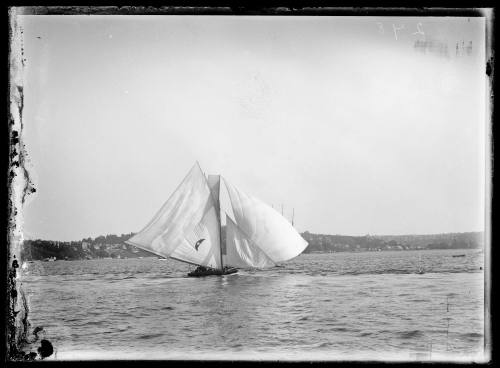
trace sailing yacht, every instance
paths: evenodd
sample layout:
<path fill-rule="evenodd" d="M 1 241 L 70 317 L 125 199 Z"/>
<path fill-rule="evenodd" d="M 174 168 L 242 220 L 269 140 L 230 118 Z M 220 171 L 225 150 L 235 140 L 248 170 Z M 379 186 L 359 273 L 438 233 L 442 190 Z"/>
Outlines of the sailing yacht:
<path fill-rule="evenodd" d="M 224 275 L 237 272 L 237 268 L 268 268 L 297 256 L 304 251 L 308 244 L 285 218 L 275 210 L 260 200 L 244 193 L 219 175 L 205 175 L 197 162 L 170 197 L 147 225 L 139 232 L 129 239 L 126 243 L 145 250 L 162 257 L 166 257 L 199 266 L 194 272 L 190 272 L 188 276 Z M 220 195 L 221 183 L 225 185 L 228 192 L 234 219 L 224 212 L 226 224 L 225 228 L 226 242 L 222 245 L 221 236 L 222 231 L 221 220 Z"/>

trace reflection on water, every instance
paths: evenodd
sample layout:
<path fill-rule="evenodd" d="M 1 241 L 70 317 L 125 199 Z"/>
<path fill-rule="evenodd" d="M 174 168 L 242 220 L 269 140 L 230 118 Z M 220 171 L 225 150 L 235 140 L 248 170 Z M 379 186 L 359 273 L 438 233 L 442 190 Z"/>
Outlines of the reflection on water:
<path fill-rule="evenodd" d="M 148 352 L 148 359 L 173 357 L 195 359 L 218 353 L 218 358 L 241 359 L 249 354 L 271 354 L 271 359 L 292 357 L 298 354 L 317 354 L 325 359 L 346 359 L 358 356 L 407 359 L 413 354 L 428 354 L 431 344 L 434 357 L 449 354 L 456 358 L 468 358 L 483 351 L 483 274 L 479 269 L 483 264 L 483 255 L 473 250 L 461 251 L 466 257 L 452 257 L 454 251 L 435 251 L 317 254 L 304 254 L 276 268 L 265 270 L 241 270 L 236 274 L 220 277 L 186 278 L 190 266 L 172 260 L 143 259 L 39 262 L 31 263 L 23 277 L 23 286 L 29 295 L 32 326 L 44 326 L 50 339 L 58 350 L 58 359 L 80 352 L 86 356 L 93 352 L 95 357 L 122 351 L 137 358 Z M 417 274 L 417 267 L 424 267 L 427 273 Z"/>

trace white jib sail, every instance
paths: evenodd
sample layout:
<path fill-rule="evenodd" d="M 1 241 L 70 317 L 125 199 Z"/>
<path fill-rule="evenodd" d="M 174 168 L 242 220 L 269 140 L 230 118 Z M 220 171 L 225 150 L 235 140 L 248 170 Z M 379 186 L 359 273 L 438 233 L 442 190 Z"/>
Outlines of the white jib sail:
<path fill-rule="evenodd" d="M 220 246 L 220 232 L 219 223 L 215 206 L 207 181 L 197 162 L 179 186 L 145 228 L 128 240 L 127 243 L 165 257 L 170 257 L 190 263 L 216 268 L 221 268 Z"/>
<path fill-rule="evenodd" d="M 272 267 L 275 265 L 273 261 L 248 238 L 238 227 L 226 213 L 226 254 L 225 263 L 231 266 L 244 268 L 247 267 L 252 267 L 261 268 Z"/>
<path fill-rule="evenodd" d="M 261 250 L 266 254 L 269 259 L 275 263 L 291 259 L 302 253 L 308 244 L 285 218 L 272 208 L 257 198 L 248 195 L 242 192 L 233 186 L 224 179 L 229 195 L 233 211 L 237 225 L 250 240 Z"/>

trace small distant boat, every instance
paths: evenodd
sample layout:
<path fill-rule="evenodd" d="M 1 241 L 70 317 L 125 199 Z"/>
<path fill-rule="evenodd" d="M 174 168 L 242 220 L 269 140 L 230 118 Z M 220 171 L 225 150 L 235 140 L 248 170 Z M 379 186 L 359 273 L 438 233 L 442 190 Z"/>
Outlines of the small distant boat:
<path fill-rule="evenodd" d="M 463 257 L 466 255 L 464 254 L 460 254 L 458 255 L 454 255 L 451 257 Z"/>
<path fill-rule="evenodd" d="M 225 245 L 221 242 L 222 234 L 220 199 L 221 175 L 205 175 L 197 162 L 181 183 L 155 216 L 144 229 L 125 242 L 161 257 L 170 258 L 199 267 L 187 275 L 193 277 L 233 274 L 237 272 L 237 268 L 267 268 L 274 267 L 276 263 L 288 260 L 297 256 L 304 251 L 308 244 L 287 220 L 275 210 L 255 197 L 246 194 L 232 185 L 224 178 L 224 183 L 228 193 L 235 220 L 225 213 Z"/>

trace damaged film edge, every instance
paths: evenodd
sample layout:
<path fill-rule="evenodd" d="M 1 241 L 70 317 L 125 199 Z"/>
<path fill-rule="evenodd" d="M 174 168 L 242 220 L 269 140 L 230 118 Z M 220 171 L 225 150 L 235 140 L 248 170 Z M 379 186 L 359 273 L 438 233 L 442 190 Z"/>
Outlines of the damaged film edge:
<path fill-rule="evenodd" d="M 7 320 L 7 360 L 37 360 L 52 355 L 53 351 L 52 345 L 48 340 L 42 339 L 36 353 L 30 350 L 35 347 L 30 345 L 38 342 L 39 338 L 38 334 L 44 330 L 38 327 L 31 331 L 28 319 L 29 307 L 19 279 L 19 267 L 21 250 L 23 242 L 23 215 L 22 208 L 27 197 L 36 191 L 25 166 L 26 152 L 22 138 L 23 124 L 22 120 L 24 103 L 23 74 L 25 63 L 23 41 L 23 30 L 18 18 L 19 8 L 9 8 L 9 115 L 8 119 L 9 129 L 8 217 L 8 268 L 7 293 L 9 301 Z"/>

